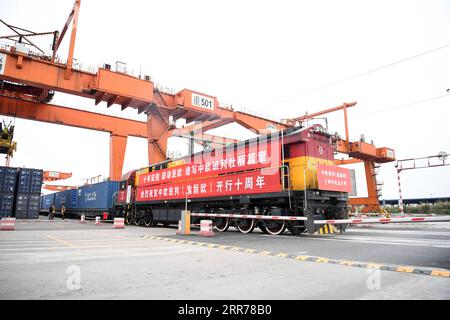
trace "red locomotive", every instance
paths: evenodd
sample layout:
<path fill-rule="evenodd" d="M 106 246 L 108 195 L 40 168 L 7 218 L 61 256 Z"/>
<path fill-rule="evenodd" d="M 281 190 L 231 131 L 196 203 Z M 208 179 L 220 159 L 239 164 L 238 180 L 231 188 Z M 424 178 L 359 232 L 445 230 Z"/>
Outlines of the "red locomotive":
<path fill-rule="evenodd" d="M 348 193 L 351 189 L 349 170 L 334 166 L 335 137 L 331 135 L 319 124 L 307 127 L 297 127 L 218 148 L 197 153 L 178 159 L 170 160 L 128 173 L 120 184 L 120 189 L 115 204 L 115 212 L 125 216 L 127 223 L 143 224 L 149 226 L 156 224 L 177 224 L 180 219 L 181 211 L 187 208 L 192 212 L 216 214 L 220 212 L 220 217 L 213 218 L 214 227 L 220 231 L 226 231 L 231 225 L 243 233 L 249 233 L 256 227 L 269 234 L 281 234 L 287 229 L 294 234 L 301 234 L 307 226 L 306 220 L 270 220 L 266 216 L 309 217 L 316 219 L 338 219 L 347 218 L 348 204 Z M 234 218 L 235 214 L 244 215 L 253 215 L 252 219 Z M 193 216 L 193 223 L 198 223 L 199 218 Z"/>

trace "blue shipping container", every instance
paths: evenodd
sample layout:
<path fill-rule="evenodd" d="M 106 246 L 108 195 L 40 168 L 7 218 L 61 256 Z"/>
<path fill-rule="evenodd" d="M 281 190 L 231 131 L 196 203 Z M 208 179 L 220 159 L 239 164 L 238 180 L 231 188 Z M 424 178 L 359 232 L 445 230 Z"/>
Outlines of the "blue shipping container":
<path fill-rule="evenodd" d="M 36 193 L 40 193 L 42 184 L 43 174 L 43 170 L 37 169 L 19 168 L 17 192 L 20 193 L 29 193 L 27 192 Z"/>
<path fill-rule="evenodd" d="M 14 194 L 12 193 L 0 193 L 0 216 L 3 217 L 13 217 L 14 196 Z"/>
<path fill-rule="evenodd" d="M 62 205 L 64 204 L 66 209 L 76 209 L 77 195 L 77 190 L 64 190 L 66 191 L 59 192 L 55 194 L 55 204 L 56 210 L 60 210 Z"/>
<path fill-rule="evenodd" d="M 30 192 L 33 193 L 40 193 L 41 191 L 43 179 L 43 170 L 37 169 L 32 169 L 31 175 Z"/>
<path fill-rule="evenodd" d="M 40 195 L 38 194 L 30 194 L 29 197 L 28 207 L 27 216 L 28 219 L 35 219 L 39 218 L 40 204 Z"/>
<path fill-rule="evenodd" d="M 29 197 L 30 195 L 26 193 L 20 193 L 16 195 L 15 213 L 15 217 L 18 219 L 25 219 L 27 218 L 27 214 L 29 201 Z"/>
<path fill-rule="evenodd" d="M 20 193 L 28 193 L 30 189 L 31 177 L 31 169 L 24 168 L 20 168 L 19 170 L 17 188 L 17 192 Z"/>
<path fill-rule="evenodd" d="M 80 187 L 77 191 L 77 209 L 93 210 L 100 211 L 105 211 L 109 210 L 112 206 L 112 202 L 113 196 L 119 189 L 119 181 L 106 181 L 100 183 L 89 185 L 84 186 Z"/>
<path fill-rule="evenodd" d="M 50 194 L 46 195 L 45 195 L 41 197 L 41 211 L 45 211 L 48 212 L 51 205 L 54 204 L 55 200 L 55 193 Z"/>
<path fill-rule="evenodd" d="M 5 167 L 0 167 L 0 192 L 14 193 L 15 191 L 17 180 L 17 168 Z"/>

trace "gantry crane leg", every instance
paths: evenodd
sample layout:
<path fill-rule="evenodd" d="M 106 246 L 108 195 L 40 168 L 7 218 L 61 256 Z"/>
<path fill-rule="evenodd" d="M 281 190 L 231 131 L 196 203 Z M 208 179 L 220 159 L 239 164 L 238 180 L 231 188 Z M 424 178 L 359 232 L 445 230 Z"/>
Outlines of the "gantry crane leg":
<path fill-rule="evenodd" d="M 127 144 L 127 136 L 124 136 L 111 133 L 110 136 L 110 179 L 114 181 L 120 180 L 122 176 L 122 173 L 126 148 Z"/>
<path fill-rule="evenodd" d="M 366 160 L 362 162 L 364 162 L 365 174 L 367 189 L 368 197 L 349 198 L 349 202 L 353 207 L 358 206 L 364 206 L 363 212 L 378 211 L 380 210 L 378 195 L 376 175 L 375 169 L 375 165 L 374 161 Z"/>
<path fill-rule="evenodd" d="M 366 180 L 368 195 L 368 210 L 378 210 L 379 208 L 379 202 L 378 197 L 377 184 L 375 168 L 375 164 L 373 161 L 369 161 L 365 160 L 364 163 Z"/>

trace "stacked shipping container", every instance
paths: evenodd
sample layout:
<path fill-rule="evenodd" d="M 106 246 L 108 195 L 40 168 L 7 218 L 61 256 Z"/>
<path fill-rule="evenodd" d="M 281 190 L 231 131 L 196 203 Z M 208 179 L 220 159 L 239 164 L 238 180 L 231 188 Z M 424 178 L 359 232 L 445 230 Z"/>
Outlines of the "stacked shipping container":
<path fill-rule="evenodd" d="M 12 217 L 14 216 L 19 219 L 34 219 L 39 217 L 40 198 L 43 176 L 43 170 L 35 169 L 0 167 L 0 217 Z"/>
<path fill-rule="evenodd" d="M 4 167 L 0 167 L 0 217 L 12 217 L 14 213 L 14 202 L 15 194 L 17 179 L 17 168 Z"/>
<path fill-rule="evenodd" d="M 16 218 L 21 219 L 35 219 L 39 217 L 40 201 L 41 190 L 43 177 L 43 170 L 35 169 L 20 168 L 18 175 L 18 181 L 16 199 L 15 214 Z"/>

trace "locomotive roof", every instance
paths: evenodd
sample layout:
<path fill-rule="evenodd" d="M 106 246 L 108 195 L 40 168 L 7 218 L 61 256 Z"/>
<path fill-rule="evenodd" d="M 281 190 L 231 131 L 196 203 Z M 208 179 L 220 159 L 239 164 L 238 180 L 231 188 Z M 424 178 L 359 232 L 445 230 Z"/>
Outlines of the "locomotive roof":
<path fill-rule="evenodd" d="M 278 131 L 268 134 L 257 136 L 257 137 L 234 143 L 230 143 L 224 146 L 224 148 L 228 148 L 241 147 L 251 143 L 256 143 L 263 138 L 268 140 L 266 141 L 270 141 L 272 137 L 276 136 L 277 137 L 281 137 L 282 134 L 284 139 L 285 138 L 289 137 L 304 131 L 309 130 L 312 128 L 319 127 L 323 128 L 320 124 L 315 124 L 308 127 L 298 126 L 294 127 L 283 130 Z M 159 166 L 163 166 L 169 163 L 198 155 L 204 152 L 210 152 L 217 148 L 213 148 L 194 153 L 194 154 L 166 160 L 149 166 L 150 167 Z M 122 180 L 128 179 L 131 175 L 131 174 L 144 168 L 134 170 L 125 174 Z"/>

